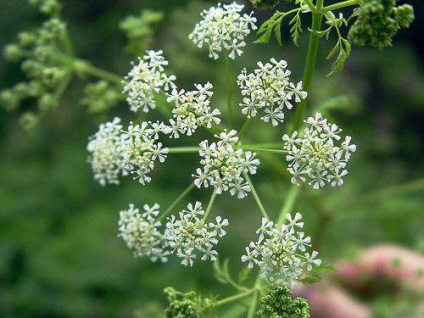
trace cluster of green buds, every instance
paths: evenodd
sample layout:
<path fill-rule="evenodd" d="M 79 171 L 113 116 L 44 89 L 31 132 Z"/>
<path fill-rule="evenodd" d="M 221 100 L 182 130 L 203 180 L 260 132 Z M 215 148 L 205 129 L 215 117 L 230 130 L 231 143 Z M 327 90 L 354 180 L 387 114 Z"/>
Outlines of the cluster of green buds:
<path fill-rule="evenodd" d="M 153 40 L 153 36 L 158 25 L 162 21 L 164 17 L 163 13 L 158 11 L 150 10 L 147 9 L 140 12 L 139 16 L 129 16 L 122 20 L 119 26 L 121 30 L 125 33 L 128 41 L 126 48 L 127 52 L 134 56 L 138 56 L 142 55 L 147 48 L 148 48 Z"/>
<path fill-rule="evenodd" d="M 37 124 L 39 116 L 58 105 L 60 97 L 66 88 L 71 78 L 70 69 L 65 66 L 66 62 L 65 57 L 70 49 L 67 42 L 67 33 L 66 26 L 57 16 L 60 9 L 60 5 L 57 1 L 47 0 L 45 1 L 31 1 L 29 2 L 37 6 L 41 12 L 47 14 L 49 18 L 37 29 L 33 31 L 25 31 L 18 34 L 18 38 L 16 42 L 6 46 L 4 53 L 6 59 L 12 61 L 20 61 L 21 69 L 26 76 L 26 80 L 17 84 L 13 87 L 2 91 L 0 97 L 3 103 L 8 109 L 13 110 L 17 108 L 25 100 L 35 100 L 40 113 L 31 112 L 25 113 L 21 119 L 25 128 L 31 128 Z"/>
<path fill-rule="evenodd" d="M 382 49 L 392 46 L 392 37 L 402 28 L 408 28 L 414 19 L 414 11 L 412 6 L 407 3 L 396 7 L 396 0 L 365 0 L 361 6 L 354 12 L 357 17 L 355 22 L 351 27 L 348 34 L 348 39 L 356 46 L 370 46 Z"/>
<path fill-rule="evenodd" d="M 203 299 L 199 296 L 193 291 L 186 293 L 181 293 L 170 287 L 167 287 L 164 291 L 167 296 L 169 302 L 169 306 L 165 311 L 165 318 L 185 318 L 190 317 L 197 318 L 206 317 L 207 313 L 215 306 L 216 302 L 214 299 L 207 298 Z"/>
<path fill-rule="evenodd" d="M 284 285 L 280 285 L 274 284 L 269 287 L 265 295 L 261 298 L 260 303 L 260 307 L 256 315 L 257 318 L 270 317 L 279 317 L 302 318 L 309 318 L 309 306 L 306 300 L 299 297 L 295 299 L 292 299 L 290 289 Z"/>

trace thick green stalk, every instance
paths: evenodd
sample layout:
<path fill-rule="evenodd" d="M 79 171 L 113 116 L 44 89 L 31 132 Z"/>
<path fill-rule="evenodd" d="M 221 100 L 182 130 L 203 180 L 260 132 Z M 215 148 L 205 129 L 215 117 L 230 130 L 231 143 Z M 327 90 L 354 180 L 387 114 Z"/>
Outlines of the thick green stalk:
<path fill-rule="evenodd" d="M 320 38 L 319 35 L 314 32 L 310 32 L 310 36 L 306 61 L 303 78 L 303 89 L 308 92 L 310 91 L 311 85 L 315 72 L 317 61 L 319 42 Z M 321 29 L 323 14 L 322 12 L 323 0 L 317 0 L 316 10 L 318 11 L 312 12 L 312 22 L 311 31 L 320 31 Z M 300 128 L 302 124 L 306 106 L 308 99 L 304 99 L 301 103 L 298 104 L 295 116 L 295 122 L 294 131 Z"/>
<path fill-rule="evenodd" d="M 360 2 L 357 0 L 346 0 L 348 1 L 344 1 L 327 6 L 322 9 L 326 12 L 340 9 L 350 6 L 356 5 Z"/>

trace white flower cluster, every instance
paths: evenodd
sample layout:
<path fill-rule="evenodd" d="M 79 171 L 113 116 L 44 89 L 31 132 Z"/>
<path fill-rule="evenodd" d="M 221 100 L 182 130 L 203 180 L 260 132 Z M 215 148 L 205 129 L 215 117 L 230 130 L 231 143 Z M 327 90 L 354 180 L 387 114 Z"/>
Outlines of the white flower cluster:
<path fill-rule="evenodd" d="M 199 84 L 195 84 L 196 91 L 187 91 L 174 89 L 167 99 L 168 102 L 175 102 L 175 107 L 171 110 L 174 118 L 170 120 L 170 125 L 172 130 L 171 137 L 178 138 L 180 133 L 185 134 L 189 136 L 192 135 L 199 126 L 203 126 L 211 128 L 213 123 L 219 124 L 221 120 L 218 116 L 222 113 L 217 109 L 211 109 L 210 104 L 210 100 L 213 94 L 212 90 L 213 85 L 209 82 L 204 85 Z"/>
<path fill-rule="evenodd" d="M 144 213 L 140 214 L 139 209 L 134 208 L 134 204 L 130 204 L 129 209 L 120 211 L 119 230 L 120 232 L 118 236 L 123 238 L 129 248 L 135 250 L 134 256 L 147 256 L 154 262 L 158 260 L 166 262 L 170 254 L 176 254 L 176 256 L 183 259 L 181 263 L 186 266 L 192 266 L 197 256 L 196 251 L 202 254 L 201 260 L 207 260 L 216 261 L 218 253 L 214 248 L 218 243 L 218 239 L 226 235 L 225 227 L 229 225 L 228 220 L 217 216 L 215 222 L 208 223 L 200 217 L 205 213 L 200 202 L 193 204 L 188 204 L 187 209 L 179 212 L 179 220 L 173 216 L 169 217 L 163 233 L 160 231 L 161 223 L 157 218 L 160 206 L 157 203 L 152 206 L 144 205 Z"/>
<path fill-rule="evenodd" d="M 216 217 L 216 223 L 208 223 L 201 218 L 205 213 L 200 202 L 193 204 L 188 204 L 187 209 L 179 212 L 179 220 L 173 216 L 169 217 L 164 234 L 165 239 L 171 248 L 171 252 L 176 254 L 178 257 L 183 259 L 181 263 L 186 266 L 192 266 L 196 255 L 196 250 L 202 254 L 201 259 L 215 261 L 218 254 L 214 247 L 218 242 L 218 238 L 226 235 L 224 228 L 229 224 L 227 219 L 223 220 L 220 216 Z"/>
<path fill-rule="evenodd" d="M 135 208 L 131 203 L 128 210 L 120 211 L 119 228 L 120 232 L 118 236 L 123 238 L 129 248 L 134 250 L 134 255 L 139 257 L 143 256 L 147 256 L 154 262 L 159 260 L 165 263 L 170 252 L 166 250 L 166 244 L 160 231 L 161 222 L 157 221 L 157 216 L 159 213 L 159 205 L 155 204 L 151 207 L 147 205 L 143 205 L 144 213 L 140 214 L 139 208 Z"/>
<path fill-rule="evenodd" d="M 169 149 L 163 146 L 161 142 L 158 142 L 159 137 L 159 133 L 169 133 L 170 129 L 161 122 L 151 123 L 153 122 L 143 122 L 139 125 L 130 124 L 127 131 L 123 131 L 121 142 L 119 146 L 122 156 L 123 171 L 126 173 L 130 173 L 135 174 L 135 178 L 143 185 L 150 182 L 151 178 L 148 174 L 154 169 L 156 159 L 161 163 L 163 163 L 167 157 Z"/>
<path fill-rule="evenodd" d="M 102 185 L 111 184 L 119 184 L 119 175 L 136 174 L 135 178 L 143 185 L 151 181 L 149 174 L 155 167 L 155 161 L 164 162 L 167 156 L 169 149 L 165 147 L 158 141 L 159 137 L 159 133 L 170 133 L 171 129 L 161 122 L 144 122 L 139 125 L 135 125 L 131 124 L 126 131 L 124 131 L 119 118 L 115 118 L 113 121 L 100 125 L 99 131 L 90 138 L 87 148 L 90 153 L 89 160 L 93 170 L 95 179 Z"/>
<path fill-rule="evenodd" d="M 257 29 L 255 23 L 257 18 L 253 17 L 253 13 L 240 15 L 244 7 L 235 3 L 224 5 L 220 3 L 216 6 L 202 12 L 201 15 L 203 19 L 196 25 L 189 37 L 200 49 L 206 44 L 209 48 L 209 58 L 218 59 L 219 53 L 225 50 L 229 58 L 235 59 L 236 55 L 240 56 L 243 53 L 242 48 L 246 46 L 244 40 L 246 36 L 250 34 L 251 30 Z"/>
<path fill-rule="evenodd" d="M 320 113 L 316 113 L 315 117 L 310 117 L 304 122 L 310 125 L 304 129 L 302 135 L 295 131 L 291 136 L 285 134 L 282 139 L 285 143 L 284 148 L 289 154 L 285 157 L 289 163 L 288 171 L 293 175 L 291 182 L 294 184 L 307 181 L 314 189 L 318 189 L 327 183 L 334 187 L 343 185 L 343 177 L 349 172 L 345 169 L 347 163 L 351 157 L 351 153 L 356 151 L 356 145 L 351 144 L 351 136 L 346 136 L 343 142 L 340 143 L 341 137 L 340 135 L 341 131 L 337 125 L 329 123 Z"/>
<path fill-rule="evenodd" d="M 135 112 L 142 108 L 143 112 L 148 112 L 156 107 L 155 94 L 160 92 L 169 91 L 175 88 L 174 82 L 177 78 L 173 75 L 169 76 L 165 74 L 164 66 L 168 65 L 168 61 L 162 56 L 163 52 L 161 50 L 157 51 L 149 50 L 143 58 L 139 58 L 139 63 L 133 66 L 126 79 L 127 80 L 123 90 L 123 93 L 128 95 L 126 99 L 130 106 L 130 109 Z"/>
<path fill-rule="evenodd" d="M 112 122 L 108 122 L 100 125 L 98 132 L 94 136 L 90 137 L 87 149 L 91 154 L 88 159 L 92 167 L 94 173 L 94 177 L 103 187 L 107 184 L 119 184 L 119 176 L 122 171 L 122 166 L 121 161 L 122 157 L 121 152 L 118 146 L 121 140 L 121 132 L 123 127 L 120 123 L 120 118 L 114 118 Z"/>
<path fill-rule="evenodd" d="M 306 252 L 306 248 L 311 246 L 311 237 L 305 236 L 304 232 L 300 232 L 295 228 L 303 228 L 304 223 L 301 222 L 302 216 L 299 212 L 293 217 L 289 214 L 285 215 L 289 224 L 277 225 L 265 218 L 262 219 L 262 224 L 256 233 L 260 235 L 256 242 L 252 242 L 245 248 L 246 254 L 241 257 L 241 262 L 248 262 L 248 267 L 253 269 L 254 265 L 259 267 L 261 271 L 261 277 L 278 284 L 293 284 L 306 270 L 311 272 L 313 265 L 320 266 L 321 260 L 316 258 L 319 252 L 314 251 L 311 253 Z"/>
<path fill-rule="evenodd" d="M 242 70 L 241 74 L 239 74 L 237 82 L 241 90 L 243 96 L 243 101 L 239 105 L 242 109 L 242 113 L 247 115 L 248 118 L 255 117 L 259 110 L 263 109 L 265 114 L 261 119 L 266 122 L 271 121 L 272 125 L 276 126 L 284 121 L 284 108 L 290 109 L 293 107 L 292 100 L 298 103 L 307 97 L 307 92 L 302 90 L 302 82 L 295 84 L 289 80 L 289 75 L 292 73 L 287 68 L 287 62 L 283 60 L 278 61 L 273 58 L 270 61 L 264 64 L 261 62 L 257 62 L 258 68 L 252 73 L 247 73 L 246 69 Z"/>
<path fill-rule="evenodd" d="M 255 174 L 258 166 L 260 163 L 259 159 L 255 158 L 256 154 L 252 152 L 234 148 L 233 144 L 238 143 L 239 139 L 235 130 L 227 132 L 226 130 L 219 135 L 215 135 L 220 141 L 209 144 L 207 140 L 201 142 L 200 147 L 199 154 L 202 158 L 200 162 L 204 169 L 197 168 L 196 173 L 192 175 L 195 179 L 194 183 L 198 188 L 212 186 L 216 189 L 217 193 L 220 194 L 224 191 L 230 191 L 230 195 L 236 195 L 240 199 L 244 198 L 251 190 L 250 186 L 242 176 L 244 173 Z"/>

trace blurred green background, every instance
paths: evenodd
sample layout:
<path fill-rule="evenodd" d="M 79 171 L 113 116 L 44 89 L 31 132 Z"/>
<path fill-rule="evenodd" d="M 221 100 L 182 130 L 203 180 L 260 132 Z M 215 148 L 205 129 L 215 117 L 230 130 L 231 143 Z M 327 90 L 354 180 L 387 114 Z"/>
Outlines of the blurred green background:
<path fill-rule="evenodd" d="M 175 259 L 166 265 L 151 264 L 147 259 L 135 259 L 117 234 L 118 211 L 130 203 L 139 204 L 159 202 L 165 208 L 191 181 L 190 175 L 197 165 L 198 159 L 190 155 L 172 156 L 154 172 L 152 183 L 144 187 L 129 178 L 123 180 L 121 185 L 102 188 L 93 180 L 85 149 L 88 137 L 96 131 L 99 123 L 118 115 L 128 120 L 135 117 L 123 102 L 103 115 L 89 115 L 80 104 L 82 82 L 75 79 L 59 107 L 50 112 L 35 131 L 25 132 L 18 124 L 20 114 L 32 106 L 27 103 L 21 111 L 9 112 L 0 106 L 0 317 L 106 317 L 129 316 L 153 317 L 153 313 L 167 304 L 162 289 L 171 285 L 180 290 L 198 289 L 204 293 L 225 296 L 230 293 L 229 288 L 214 281 L 211 264 L 196 264 L 194 269 L 185 268 Z M 424 253 L 424 194 L 424 31 L 424 7 L 421 1 L 411 1 L 415 6 L 416 20 L 410 29 L 399 33 L 395 38 L 394 47 L 383 51 L 372 49 L 354 49 L 344 71 L 326 78 L 330 65 L 324 58 L 335 40 L 322 41 L 318 73 L 313 84 L 310 108 L 321 109 L 352 137 L 359 148 L 350 165 L 350 173 L 343 188 L 308 193 L 295 207 L 302 212 L 326 262 L 346 257 L 361 248 L 387 242 L 396 243 Z M 117 25 L 128 15 L 138 15 L 141 10 L 148 8 L 164 12 L 164 18 L 157 29 L 151 47 L 163 49 L 180 86 L 190 88 L 193 83 L 211 81 L 215 87 L 214 103 L 219 107 L 224 104 L 224 66 L 222 60 L 213 61 L 186 39 L 203 10 L 214 2 L 189 0 L 151 0 L 91 1 L 64 1 L 63 13 L 78 56 L 124 76 L 129 69 L 132 57 L 123 49 L 127 41 Z M 240 201 L 226 194 L 218 198 L 214 211 L 229 218 L 231 226 L 228 235 L 219 246 L 220 256 L 228 257 L 235 268 L 240 268 L 239 260 L 244 248 L 254 237 L 260 216 L 251 198 Z M 290 42 L 287 27 L 283 31 L 287 39 L 281 48 L 273 42 L 269 45 L 250 45 L 243 56 L 233 64 L 234 75 L 245 66 L 251 69 L 257 61 L 273 57 L 287 59 L 295 80 L 301 79 L 307 43 L 307 31 L 302 34 L 299 49 Z M 43 17 L 24 1 L 0 0 L 0 47 L 14 40 L 17 33 L 40 24 Z M 272 215 L 277 215 L 288 188 L 288 180 L 263 163 L 254 179 L 266 207 Z M 0 59 L 0 89 L 9 87 L 24 78 L 18 66 Z M 258 133 L 250 137 L 255 140 L 278 141 L 283 132 L 258 123 Z M 194 191 L 190 199 L 206 201 L 210 193 L 206 191 Z M 200 134 L 193 139 L 182 139 L 181 145 L 192 145 L 207 136 Z M 323 226 L 318 223 L 317 213 L 330 214 L 330 221 Z M 260 22 L 270 16 L 270 12 L 257 11 Z M 319 233 L 313 230 L 318 227 L 324 230 Z M 285 158 L 278 158 L 283 166 Z"/>

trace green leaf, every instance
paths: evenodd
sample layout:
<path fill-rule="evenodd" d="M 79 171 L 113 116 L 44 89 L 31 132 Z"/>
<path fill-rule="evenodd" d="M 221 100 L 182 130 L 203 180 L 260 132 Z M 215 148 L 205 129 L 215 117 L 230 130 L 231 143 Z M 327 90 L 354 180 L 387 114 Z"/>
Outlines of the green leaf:
<path fill-rule="evenodd" d="M 238 279 L 238 283 L 241 284 L 247 279 L 251 271 L 251 269 L 247 266 L 245 267 L 239 272 Z"/>
<path fill-rule="evenodd" d="M 290 20 L 289 25 L 291 25 L 292 26 L 290 30 L 291 36 L 292 39 L 294 44 L 297 46 L 299 45 L 299 38 L 300 34 L 303 30 L 302 29 L 300 14 L 300 9 L 295 16 Z"/>
<path fill-rule="evenodd" d="M 307 276 L 300 279 L 298 281 L 304 284 L 311 284 L 319 282 L 322 278 L 323 276 L 336 271 L 336 270 L 332 265 L 323 263 L 319 266 L 317 266 L 313 267 L 312 271 L 308 272 Z"/>

